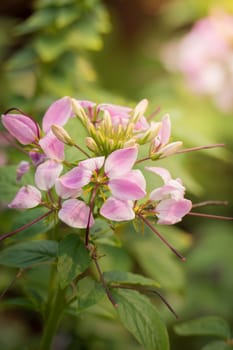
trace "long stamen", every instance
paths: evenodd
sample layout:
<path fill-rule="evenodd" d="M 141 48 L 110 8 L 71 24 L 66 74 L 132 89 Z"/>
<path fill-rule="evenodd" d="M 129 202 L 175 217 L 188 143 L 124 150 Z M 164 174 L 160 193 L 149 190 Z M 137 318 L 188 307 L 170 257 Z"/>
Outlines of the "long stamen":
<path fill-rule="evenodd" d="M 203 207 L 201 206 L 216 205 L 224 205 L 224 206 L 228 205 L 228 202 L 226 201 L 208 200 L 210 201 L 199 202 L 201 203 L 196 203 L 192 205 L 192 208 Z"/>
<path fill-rule="evenodd" d="M 34 224 L 40 221 L 51 214 L 54 210 L 53 208 L 52 210 L 51 210 L 35 219 L 28 223 L 13 231 L 2 235 L 0 237 L 0 241 L 2 241 L 9 237 L 10 237 L 30 227 Z"/>
<path fill-rule="evenodd" d="M 220 147 L 224 147 L 226 145 L 222 144 L 210 144 L 212 145 L 201 146 L 190 148 L 180 150 L 175 152 L 174 155 L 176 154 L 180 154 L 190 152 L 201 150 L 208 149 L 216 148 Z"/>
<path fill-rule="evenodd" d="M 139 215 L 138 213 L 138 215 L 145 224 L 160 238 L 163 242 L 176 256 L 180 258 L 182 262 L 186 261 L 186 258 L 179 253 L 165 238 L 161 235 L 147 219 L 142 215 Z"/>
<path fill-rule="evenodd" d="M 190 212 L 186 215 L 195 216 L 204 217 L 213 219 L 224 220 L 229 221 L 233 221 L 233 217 L 229 217 L 216 215 L 201 213 L 195 212 Z"/>

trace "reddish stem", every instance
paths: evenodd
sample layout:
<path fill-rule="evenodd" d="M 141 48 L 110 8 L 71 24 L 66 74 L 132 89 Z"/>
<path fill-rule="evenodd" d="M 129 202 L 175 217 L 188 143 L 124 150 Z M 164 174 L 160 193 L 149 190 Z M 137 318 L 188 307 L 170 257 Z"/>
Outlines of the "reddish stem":
<path fill-rule="evenodd" d="M 138 215 L 145 224 L 156 234 L 171 251 L 184 262 L 187 259 L 179 253 L 165 238 L 161 235 L 147 219 L 141 215 L 138 214 Z"/>
<path fill-rule="evenodd" d="M 34 224 L 40 221 L 51 214 L 54 210 L 53 209 L 51 210 L 37 218 L 28 223 L 13 231 L 2 235 L 0 237 L 0 241 L 2 241 L 9 237 L 10 237 L 30 227 Z"/>
<path fill-rule="evenodd" d="M 194 212 L 190 212 L 186 215 L 195 216 L 204 217 L 214 219 L 224 220 L 231 221 L 233 220 L 233 217 L 228 217 L 216 215 L 201 213 Z"/>

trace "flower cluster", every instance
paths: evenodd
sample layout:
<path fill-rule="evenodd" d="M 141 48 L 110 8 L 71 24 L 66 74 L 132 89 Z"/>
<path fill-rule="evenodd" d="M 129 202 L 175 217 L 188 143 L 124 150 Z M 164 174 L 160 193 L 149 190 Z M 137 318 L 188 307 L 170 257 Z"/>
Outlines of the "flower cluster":
<path fill-rule="evenodd" d="M 65 97 L 58 100 L 51 105 L 43 117 L 41 129 L 38 123 L 31 117 L 22 113 L 13 114 L 10 110 L 2 116 L 2 123 L 11 135 L 23 146 L 29 157 L 30 161 L 23 161 L 18 165 L 16 177 L 18 182 L 31 166 L 35 168 L 34 184 L 21 187 L 8 207 L 18 209 L 27 209 L 39 206 L 44 206 L 57 215 L 60 220 L 71 227 L 88 229 L 94 225 L 96 217 L 102 217 L 109 221 L 118 222 L 132 220 L 137 217 L 146 222 L 152 219 L 159 224 L 171 225 L 182 220 L 183 216 L 190 212 L 192 205 L 191 201 L 184 198 L 185 190 L 180 179 L 173 179 L 167 169 L 159 167 L 147 166 L 145 170 L 161 177 L 164 183 L 161 187 L 157 187 L 149 195 L 147 192 L 146 179 L 143 171 L 138 168 L 138 164 L 146 160 L 154 161 L 175 153 L 182 146 L 181 142 L 170 142 L 171 125 L 169 115 L 164 116 L 160 122 L 154 122 L 144 116 L 147 106 L 147 100 L 143 100 L 133 109 L 126 107 L 108 104 L 101 104 L 97 105 L 93 102 L 76 100 L 69 97 Z M 86 129 L 86 149 L 81 148 L 77 140 L 73 140 L 65 128 L 71 118 L 76 118 L 77 124 L 81 122 Z M 77 151 L 77 158 L 83 157 L 74 163 L 69 163 L 65 158 L 65 148 L 74 147 Z M 141 145 L 147 145 L 147 157 L 138 160 Z M 88 245 L 88 236 L 85 241 Z"/>
<path fill-rule="evenodd" d="M 222 110 L 226 112 L 232 111 L 233 107 L 233 48 L 232 44 L 233 38 L 233 16 L 223 12 L 215 11 L 209 16 L 202 19 L 195 23 L 191 31 L 182 38 L 169 44 L 164 48 L 162 58 L 164 62 L 169 69 L 176 70 L 182 72 L 187 81 L 187 85 L 196 93 L 210 96 L 218 107 Z"/>

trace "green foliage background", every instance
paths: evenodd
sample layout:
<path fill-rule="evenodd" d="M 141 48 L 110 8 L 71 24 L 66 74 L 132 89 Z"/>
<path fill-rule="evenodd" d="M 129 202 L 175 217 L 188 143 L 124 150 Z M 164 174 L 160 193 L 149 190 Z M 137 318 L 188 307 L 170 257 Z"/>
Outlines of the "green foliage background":
<path fill-rule="evenodd" d="M 13 106 L 24 110 L 39 120 L 51 102 L 65 95 L 102 102 L 133 105 L 143 98 L 148 98 L 151 112 L 160 106 L 159 118 L 168 111 L 171 115 L 174 140 L 183 140 L 186 148 L 213 143 L 225 143 L 225 149 L 204 151 L 175 157 L 159 161 L 159 165 L 168 167 L 174 177 L 181 177 L 186 185 L 189 197 L 195 202 L 206 200 L 226 200 L 231 203 L 226 207 L 214 207 L 203 210 L 210 213 L 232 216 L 232 183 L 233 165 L 232 161 L 233 143 L 232 139 L 233 113 L 225 114 L 215 108 L 211 101 L 203 97 L 197 97 L 188 92 L 181 77 L 167 72 L 160 61 L 161 45 L 187 32 L 195 21 L 208 14 L 211 9 L 219 5 L 219 1 L 183 0 L 164 1 L 148 0 L 127 1 L 75 0 L 49 0 L 25 1 L 15 0 L 14 10 L 4 0 L 0 6 L 0 69 L 1 75 L 0 94 L 1 112 Z M 94 233 L 101 243 L 101 252 L 107 256 L 100 261 L 103 271 L 118 270 L 141 273 L 159 283 L 162 292 L 173 306 L 182 321 L 206 315 L 215 315 L 223 317 L 233 326 L 233 283 L 232 272 L 233 260 L 232 249 L 233 243 L 232 224 L 197 218 L 186 218 L 179 227 L 162 227 L 162 231 L 176 247 L 185 253 L 188 262 L 182 264 L 149 232 L 136 232 L 132 225 L 119 229 L 115 238 L 110 236 L 104 239 L 98 233 Z M 76 320 L 71 314 L 64 320 L 59 340 L 64 342 L 64 349 L 86 349 L 90 350 L 125 349 L 143 349 L 120 324 L 112 314 L 111 305 L 97 293 L 93 298 L 93 306 L 85 307 L 85 314 Z M 27 349 L 24 343 L 36 343 L 41 331 L 41 321 L 28 305 L 23 305 L 20 299 L 23 293 L 32 293 L 35 300 L 43 297 L 48 271 L 35 268 L 23 274 L 6 293 L 9 298 L 1 298 L 0 335 L 0 349 Z M 1 207 L 1 234 L 16 228 L 41 214 L 33 211 L 21 214 L 7 209 L 6 204 L 13 198 L 17 188 L 15 181 L 15 165 L 23 156 L 3 143 L 1 151 L 7 156 L 7 167 L 0 169 Z M 164 305 L 156 298 L 152 298 L 168 326 L 172 350 L 184 349 L 199 350 L 206 342 L 205 338 L 183 338 L 173 332 L 173 325 L 177 323 Z M 35 236 L 43 238 L 45 233 L 50 227 L 40 223 L 27 233 L 22 233 L 8 241 L 5 245 L 21 239 L 30 239 Z M 14 278 L 16 270 L 1 267 L 0 287 L 3 292 Z M 223 0 L 220 7 L 233 14 L 232 0 Z M 82 287 L 87 294 L 92 282 L 86 281 Z M 22 305 L 25 311 L 18 311 L 14 305 Z M 119 293 L 118 298 L 127 298 Z"/>

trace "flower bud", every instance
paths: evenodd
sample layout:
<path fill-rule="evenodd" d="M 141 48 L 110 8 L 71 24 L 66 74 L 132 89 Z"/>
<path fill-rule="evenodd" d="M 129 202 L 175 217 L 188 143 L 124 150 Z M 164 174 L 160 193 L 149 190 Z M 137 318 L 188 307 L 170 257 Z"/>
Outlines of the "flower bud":
<path fill-rule="evenodd" d="M 12 136 L 16 138 L 21 144 L 26 145 L 33 143 L 39 136 L 40 130 L 38 125 L 34 120 L 29 117 L 22 114 L 4 114 L 6 115 L 2 115 L 2 122 L 4 126 Z"/>
<path fill-rule="evenodd" d="M 27 161 L 21 161 L 18 166 L 16 172 L 16 181 L 19 182 L 23 176 L 23 175 L 29 171 L 30 167 L 30 163 Z"/>
<path fill-rule="evenodd" d="M 53 133 L 57 138 L 60 141 L 68 145 L 71 145 L 71 147 L 74 143 L 70 136 L 64 128 L 58 125 L 52 125 L 51 128 Z"/>
<path fill-rule="evenodd" d="M 86 137 L 85 142 L 86 140 L 86 146 L 87 146 L 89 150 L 93 151 L 95 153 L 99 152 L 98 151 L 98 147 L 96 143 L 92 137 Z"/>
<path fill-rule="evenodd" d="M 169 156 L 175 153 L 176 153 L 176 151 L 182 147 L 183 143 L 181 141 L 177 141 L 166 145 L 166 146 L 160 149 L 158 155 L 159 153 L 159 158 L 164 158 Z"/>
<path fill-rule="evenodd" d="M 146 110 L 148 105 L 148 101 L 147 99 L 143 99 L 143 100 L 139 102 L 133 111 L 133 113 L 131 121 L 134 123 L 135 123 L 142 117 Z"/>

